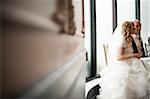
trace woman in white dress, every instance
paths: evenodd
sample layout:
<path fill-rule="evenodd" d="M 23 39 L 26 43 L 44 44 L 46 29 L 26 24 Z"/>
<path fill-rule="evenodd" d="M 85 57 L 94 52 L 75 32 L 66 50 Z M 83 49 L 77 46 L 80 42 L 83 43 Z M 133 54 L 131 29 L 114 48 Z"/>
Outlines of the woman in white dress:
<path fill-rule="evenodd" d="M 136 43 L 135 43 L 133 38 L 132 38 L 131 34 L 134 33 L 134 26 L 133 22 L 127 21 L 126 21 L 122 23 L 124 24 L 118 26 L 113 35 L 110 43 L 109 44 L 109 58 L 110 62 L 108 66 L 100 72 L 101 77 L 100 82 L 101 89 L 100 90 L 100 94 L 98 97 L 98 99 L 145 99 L 143 98 L 147 95 L 148 89 L 148 82 L 149 78 L 148 73 L 144 67 L 139 59 L 141 55 L 139 48 L 137 48 Z"/>

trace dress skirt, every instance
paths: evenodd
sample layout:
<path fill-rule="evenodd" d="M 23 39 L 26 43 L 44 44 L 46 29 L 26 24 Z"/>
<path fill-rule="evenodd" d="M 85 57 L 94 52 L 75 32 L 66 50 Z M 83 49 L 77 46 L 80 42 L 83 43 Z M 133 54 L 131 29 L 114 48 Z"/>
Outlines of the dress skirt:
<path fill-rule="evenodd" d="M 100 93 L 100 94 L 98 97 L 98 99 L 143 99 L 145 98 L 142 98 L 146 96 L 148 92 L 149 86 L 148 80 L 150 79 L 149 74 L 144 67 L 142 63 L 139 59 L 135 58 L 131 58 L 133 59 L 128 59 L 124 61 L 118 61 L 114 62 L 109 65 L 104 69 L 100 72 L 101 77 L 99 85 L 101 86 Z"/>

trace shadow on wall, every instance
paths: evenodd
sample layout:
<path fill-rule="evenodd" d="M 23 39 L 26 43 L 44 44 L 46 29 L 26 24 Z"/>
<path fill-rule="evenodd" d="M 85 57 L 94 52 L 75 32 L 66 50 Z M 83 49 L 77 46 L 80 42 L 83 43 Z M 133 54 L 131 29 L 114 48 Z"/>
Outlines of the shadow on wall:
<path fill-rule="evenodd" d="M 53 15 L 52 18 L 54 22 L 58 24 L 61 28 L 60 33 L 65 33 L 69 34 L 74 35 L 76 30 L 74 19 L 74 8 L 72 4 L 72 0 L 57 0 L 56 11 Z"/>

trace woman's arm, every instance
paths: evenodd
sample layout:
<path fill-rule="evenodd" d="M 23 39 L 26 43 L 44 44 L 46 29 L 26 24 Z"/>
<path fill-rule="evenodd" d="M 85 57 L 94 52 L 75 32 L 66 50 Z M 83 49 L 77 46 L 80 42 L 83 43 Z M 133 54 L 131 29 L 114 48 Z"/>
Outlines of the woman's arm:
<path fill-rule="evenodd" d="M 135 40 L 138 50 L 139 53 L 142 57 L 143 55 L 142 47 L 141 40 L 138 39 L 140 38 L 136 38 Z"/>
<path fill-rule="evenodd" d="M 130 58 L 134 58 L 132 57 L 137 58 L 139 59 L 141 56 L 139 53 L 134 53 L 128 54 L 124 54 L 124 49 L 126 48 L 120 48 L 120 52 L 119 50 L 120 54 L 118 56 L 118 60 L 125 60 Z"/>

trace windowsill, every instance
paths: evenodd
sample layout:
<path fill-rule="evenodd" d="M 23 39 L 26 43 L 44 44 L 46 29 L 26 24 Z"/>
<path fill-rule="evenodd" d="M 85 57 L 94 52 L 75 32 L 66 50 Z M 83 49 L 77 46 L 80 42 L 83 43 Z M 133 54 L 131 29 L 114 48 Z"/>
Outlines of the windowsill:
<path fill-rule="evenodd" d="M 150 60 L 150 57 L 141 57 L 143 58 L 139 58 L 142 60 Z"/>
<path fill-rule="evenodd" d="M 140 58 L 140 59 L 142 62 L 147 71 L 150 72 L 150 57 L 142 57 L 144 58 Z"/>

